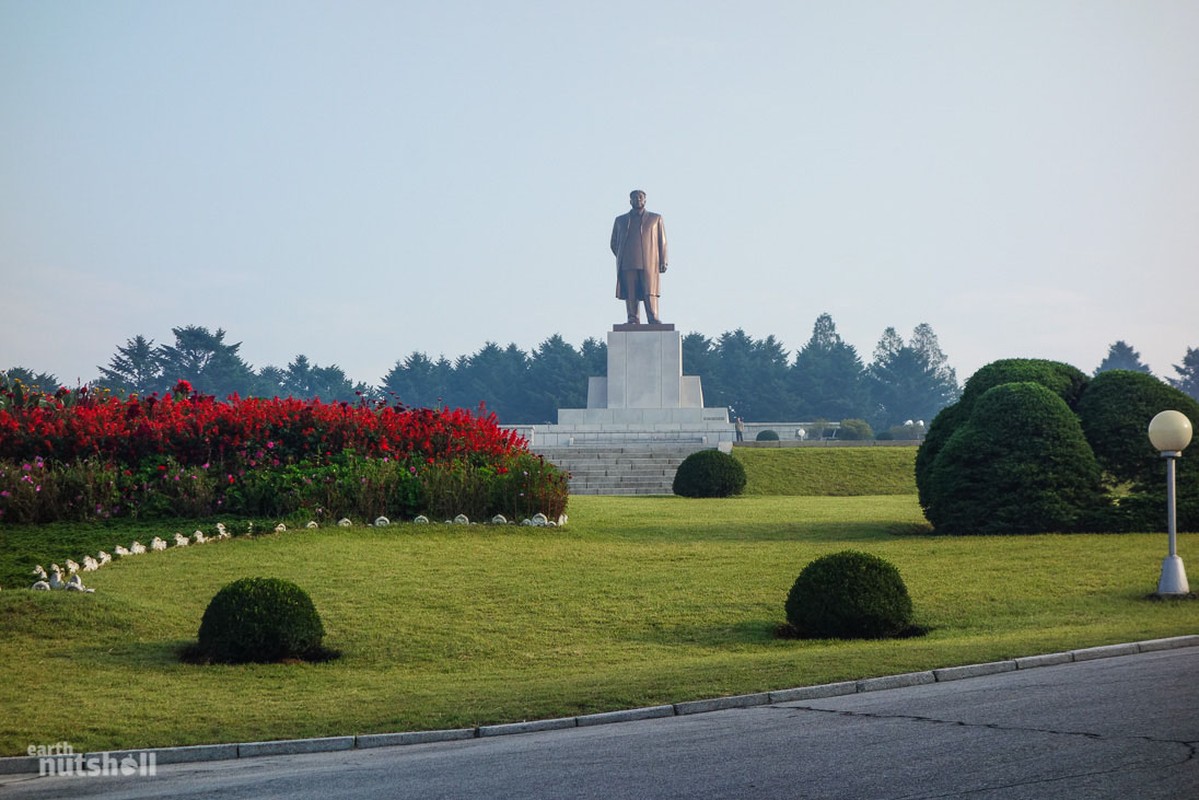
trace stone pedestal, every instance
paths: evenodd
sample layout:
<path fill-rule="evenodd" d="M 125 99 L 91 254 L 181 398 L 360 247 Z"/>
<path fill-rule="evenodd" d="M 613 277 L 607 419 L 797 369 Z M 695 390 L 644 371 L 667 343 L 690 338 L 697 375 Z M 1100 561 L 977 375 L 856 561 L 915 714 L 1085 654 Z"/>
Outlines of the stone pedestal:
<path fill-rule="evenodd" d="M 615 325 L 607 339 L 608 347 L 607 376 L 589 378 L 587 409 L 558 409 L 558 425 L 539 425 L 517 428 L 535 448 L 567 447 L 576 445 L 668 442 L 689 443 L 713 447 L 734 441 L 734 431 L 725 408 L 704 408 L 700 377 L 683 375 L 681 335 L 669 324 L 641 325 Z"/>
<path fill-rule="evenodd" d="M 673 325 L 621 325 L 607 335 L 607 376 L 589 378 L 587 409 L 605 408 L 652 409 L 703 408 L 702 390 L 698 376 L 683 376 L 681 338 Z"/>

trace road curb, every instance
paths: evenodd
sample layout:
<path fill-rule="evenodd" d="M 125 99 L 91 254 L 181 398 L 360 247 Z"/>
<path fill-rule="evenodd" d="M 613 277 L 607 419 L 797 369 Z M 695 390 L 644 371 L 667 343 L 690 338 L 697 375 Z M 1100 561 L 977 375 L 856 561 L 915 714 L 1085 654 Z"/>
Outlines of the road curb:
<path fill-rule="evenodd" d="M 577 717 L 578 726 L 581 727 L 635 721 L 672 716 L 676 715 L 675 707 L 671 705 L 662 705 L 658 706 L 598 713 Z"/>
<path fill-rule="evenodd" d="M 1199 646 L 1199 635 L 1187 635 L 1017 658 L 1007 660 L 758 693 L 714 698 L 571 717 L 452 729 L 326 737 L 303 739 L 126 750 L 85 754 L 83 758 L 107 756 L 116 759 L 153 754 L 155 763 L 160 765 L 423 744 L 609 724 L 786 703 L 960 680 L 1006 672 Z M 0 775 L 39 773 L 40 759 L 35 756 L 0 757 Z"/>
<path fill-rule="evenodd" d="M 771 701 L 769 692 L 722 697 L 677 703 L 673 705 L 675 715 L 682 716 L 700 713 L 738 708 L 746 708 L 769 704 Z"/>

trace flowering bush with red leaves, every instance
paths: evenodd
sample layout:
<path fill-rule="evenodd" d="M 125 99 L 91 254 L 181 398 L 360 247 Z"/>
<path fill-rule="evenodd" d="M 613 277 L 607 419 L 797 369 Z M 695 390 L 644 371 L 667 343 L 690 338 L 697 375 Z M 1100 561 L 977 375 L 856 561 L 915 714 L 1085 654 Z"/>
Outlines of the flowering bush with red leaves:
<path fill-rule="evenodd" d="M 302 511 L 341 514 L 416 513 L 443 505 L 435 492 L 446 474 L 470 475 L 477 487 L 471 505 L 477 511 L 524 508 L 555 518 L 565 510 L 567 477 L 552 467 L 539 470 L 545 486 L 518 496 L 541 499 L 517 503 L 495 495 L 514 465 L 532 458 L 522 437 L 498 426 L 494 415 L 457 409 L 413 409 L 398 405 L 232 397 L 226 401 L 194 393 L 187 381 L 180 381 L 169 395 L 122 399 L 84 388 L 47 394 L 27 391 L 20 384 L 0 386 L 0 521 L 36 521 L 132 515 L 154 516 L 235 513 L 278 515 Z M 66 474 L 86 474 L 103 485 L 65 496 L 58 485 Z M 32 495 L 23 465 L 37 462 L 43 475 Z M 54 503 L 36 497 L 54 483 Z M 350 504 L 353 508 L 329 508 L 332 501 Z M 349 482 L 370 489 L 350 492 Z M 101 495 L 108 504 L 90 502 Z"/>

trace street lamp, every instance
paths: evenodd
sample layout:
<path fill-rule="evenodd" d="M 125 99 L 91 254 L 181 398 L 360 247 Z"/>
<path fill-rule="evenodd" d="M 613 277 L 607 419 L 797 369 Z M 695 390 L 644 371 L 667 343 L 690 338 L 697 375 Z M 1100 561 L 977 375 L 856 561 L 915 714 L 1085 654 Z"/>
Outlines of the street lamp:
<path fill-rule="evenodd" d="M 1173 410 L 1159 412 L 1151 421 L 1148 430 L 1150 441 L 1166 460 L 1167 470 L 1167 506 L 1169 549 L 1168 556 L 1163 560 L 1157 595 L 1163 597 L 1182 597 L 1189 595 L 1189 587 L 1182 560 L 1177 554 L 1175 475 L 1175 463 L 1192 439 L 1192 423 L 1183 413 Z"/>

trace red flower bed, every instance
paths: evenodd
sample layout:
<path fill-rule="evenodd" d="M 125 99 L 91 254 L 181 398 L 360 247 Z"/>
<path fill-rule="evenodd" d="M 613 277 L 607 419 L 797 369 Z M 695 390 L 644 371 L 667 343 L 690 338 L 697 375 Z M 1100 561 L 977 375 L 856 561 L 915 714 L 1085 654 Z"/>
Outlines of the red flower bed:
<path fill-rule="evenodd" d="M 193 395 L 183 380 L 171 396 L 123 399 L 89 392 L 86 387 L 77 391 L 61 390 L 53 395 L 27 394 L 9 388 L 0 393 L 0 459 L 19 461 L 40 457 L 50 462 L 66 463 L 89 457 L 127 466 L 137 466 L 149 459 L 170 457 L 185 467 L 220 463 L 225 469 L 318 460 L 351 451 L 361 456 L 406 459 L 416 454 L 435 461 L 465 459 L 474 463 L 493 463 L 527 449 L 524 440 L 512 431 L 500 429 L 493 414 L 477 415 L 462 409 L 414 409 L 383 404 L 323 403 L 317 400 L 238 398 L 220 401 L 211 396 Z"/>
<path fill-rule="evenodd" d="M 27 392 L 20 384 L 0 386 L 0 519 L 33 521 L 106 517 L 125 514 L 228 513 L 280 515 L 305 511 L 328 513 L 407 513 L 446 506 L 443 488 L 449 485 L 476 514 L 500 509 L 557 516 L 566 508 L 566 476 L 528 452 L 526 442 L 514 432 L 500 428 L 494 415 L 463 410 L 412 408 L 397 405 L 230 397 L 227 401 L 193 393 L 184 380 L 168 396 L 120 399 L 105 393 L 62 389 L 52 395 Z M 542 485 L 519 487 L 507 476 L 518 464 L 522 475 L 534 474 Z M 34 462 L 43 477 L 41 483 L 25 480 Z M 348 508 L 326 509 L 331 499 Z"/>

